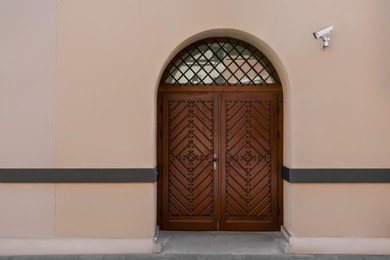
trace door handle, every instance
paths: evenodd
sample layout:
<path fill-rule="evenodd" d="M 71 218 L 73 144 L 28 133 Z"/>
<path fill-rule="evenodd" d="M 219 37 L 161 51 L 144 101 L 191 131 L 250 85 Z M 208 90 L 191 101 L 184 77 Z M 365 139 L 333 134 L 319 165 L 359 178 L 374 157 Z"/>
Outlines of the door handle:
<path fill-rule="evenodd" d="M 217 170 L 217 164 L 218 158 L 217 154 L 213 154 L 213 167 L 214 171 Z"/>

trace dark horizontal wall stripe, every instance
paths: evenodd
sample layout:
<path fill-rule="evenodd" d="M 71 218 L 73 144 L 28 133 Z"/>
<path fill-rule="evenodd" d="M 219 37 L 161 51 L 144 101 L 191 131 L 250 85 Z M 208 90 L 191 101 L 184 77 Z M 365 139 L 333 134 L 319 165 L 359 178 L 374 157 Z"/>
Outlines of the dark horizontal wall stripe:
<path fill-rule="evenodd" d="M 72 169 L 68 168 L 64 169 L 52 168 L 45 168 L 39 169 L 33 168 L 35 169 L 0 169 L 0 182 L 5 183 L 146 183 L 152 183 L 157 181 L 157 169 L 153 168 L 147 169 L 137 169 L 133 168 L 125 169 L 121 168 L 105 169 L 92 169 L 88 168 Z"/>
<path fill-rule="evenodd" d="M 352 168 L 346 169 L 292 169 L 283 166 L 282 172 L 283 176 L 283 179 L 291 183 L 390 183 L 390 169 L 356 169 Z"/>

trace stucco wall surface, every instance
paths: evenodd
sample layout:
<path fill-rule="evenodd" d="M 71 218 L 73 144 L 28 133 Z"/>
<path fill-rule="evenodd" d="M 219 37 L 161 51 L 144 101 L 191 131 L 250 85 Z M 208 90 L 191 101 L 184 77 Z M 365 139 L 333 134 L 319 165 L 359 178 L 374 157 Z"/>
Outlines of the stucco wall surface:
<path fill-rule="evenodd" d="M 53 237 L 55 234 L 55 184 L 8 184 L 0 183 L 0 205 L 1 209 L 0 220 L 0 237 L 36 238 Z"/>
<path fill-rule="evenodd" d="M 389 65 L 389 51 L 385 44 L 389 39 L 386 8 L 390 4 L 384 0 L 314 1 L 305 0 L 295 1 L 206 1 L 158 1 L 58 0 L 57 130 L 56 157 L 58 167 L 153 167 L 155 163 L 155 149 L 156 91 L 162 70 L 172 56 L 189 41 L 212 34 L 237 35 L 263 50 L 276 65 L 282 77 L 285 94 L 285 165 L 291 167 L 335 168 L 340 167 L 389 167 L 390 141 L 390 120 L 386 120 L 390 108 L 387 69 Z M 321 41 L 313 38 L 312 33 L 330 24 L 334 25 L 330 50 L 320 51 Z M 219 29 L 219 33 L 207 31 Z"/>
<path fill-rule="evenodd" d="M 2 0 L 0 4 L 0 168 L 30 167 L 151 168 L 156 166 L 156 95 L 160 76 L 171 58 L 189 43 L 201 38 L 215 36 L 231 36 L 249 42 L 265 53 L 278 70 L 284 89 L 284 165 L 294 168 L 390 168 L 390 101 L 390 58 L 389 1 L 381 0 L 310 1 L 208 0 L 189 1 L 173 0 L 159 1 L 145 0 Z M 0 186 L 0 205 L 9 211 L 0 217 L 0 235 L 17 237 L 74 236 L 102 237 L 151 236 L 155 226 L 155 185 L 116 187 L 109 185 L 73 185 L 53 184 L 5 185 Z M 389 237 L 389 210 L 380 202 L 389 200 L 389 184 L 285 184 L 285 225 L 292 234 L 298 236 L 342 236 Z M 312 33 L 330 24 L 334 25 L 329 51 L 320 51 L 321 41 L 313 38 Z M 124 217 L 129 216 L 132 206 L 141 214 L 129 219 L 129 223 L 150 214 L 142 228 L 130 226 L 121 231 L 117 225 L 126 225 Z M 77 221 L 97 214 L 101 218 L 84 225 Z M 31 215 L 34 222 L 24 216 L 34 205 L 40 210 Z M 141 200 L 135 200 L 135 191 L 144 194 Z M 101 198 L 102 204 L 89 203 L 96 198 Z M 113 224 L 99 227 L 108 218 Z M 122 213 L 115 216 L 110 210 Z"/>
<path fill-rule="evenodd" d="M 110 247 L 123 252 L 151 252 L 156 223 L 156 206 L 155 184 L 75 184 L 71 185 L 61 184 L 17 184 L 1 183 L 0 188 L 0 237 L 9 239 L 0 241 L 1 254 L 15 254 L 31 253 L 36 249 L 36 253 L 45 253 L 46 247 L 39 244 L 51 244 L 53 249 L 46 252 L 68 252 L 74 245 L 67 245 L 67 241 L 54 240 L 59 237 L 75 238 L 131 238 L 136 248 L 123 246 L 127 241 L 99 242 L 109 244 L 108 249 L 102 244 L 101 251 L 107 253 Z M 0 168 L 51 168 L 59 165 L 55 160 L 55 140 L 61 139 L 55 127 L 56 115 L 56 98 L 57 0 L 39 0 L 35 1 L 21 0 L 0 1 L 0 122 Z M 80 250 L 90 254 L 97 251 L 90 250 L 98 243 L 93 240 L 84 242 L 85 248 Z M 31 244 L 32 240 L 23 240 L 23 238 L 39 239 Z M 76 131 L 81 131 L 80 126 L 75 124 Z M 81 134 L 80 141 L 85 138 Z"/>
<path fill-rule="evenodd" d="M 290 231 L 293 236 L 304 237 L 360 237 L 383 238 L 390 238 L 390 209 L 385 203 L 390 200 L 390 184 L 291 184 L 292 193 L 290 195 L 293 199 L 293 206 L 292 210 Z"/>
<path fill-rule="evenodd" d="M 277 68 L 282 80 L 284 91 L 284 165 L 293 168 L 388 168 L 390 164 L 390 122 L 387 118 L 390 111 L 390 79 L 387 70 L 390 65 L 390 51 L 386 44 L 390 39 L 388 14 L 389 2 L 381 0 L 315 1 L 304 0 L 296 1 L 205 1 L 114 1 L 71 0 L 58 2 L 58 66 L 57 119 L 58 139 L 56 144 L 58 165 L 77 167 L 135 167 L 150 167 L 155 165 L 155 150 L 156 94 L 160 75 L 169 60 L 185 46 L 198 39 L 214 36 L 231 36 L 249 42 L 264 52 Z M 387 186 L 363 185 L 336 185 L 335 190 L 319 185 L 294 185 L 285 183 L 285 225 L 292 234 L 306 236 L 388 236 L 386 229 L 387 221 L 381 217 L 388 213 L 378 201 L 387 196 Z M 331 24 L 336 28 L 331 35 L 331 47 L 326 51 L 320 51 L 321 41 L 313 39 L 312 32 Z M 316 198 L 328 210 L 310 210 L 315 201 L 305 199 L 307 195 Z M 364 207 L 380 215 L 360 214 Z M 349 218 L 354 218 L 355 213 L 360 221 L 344 223 Z M 371 188 L 377 190 L 364 197 Z M 312 187 L 320 187 L 317 194 Z M 311 220 L 305 225 L 308 215 Z"/>
<path fill-rule="evenodd" d="M 0 130 L 0 168 L 37 167 L 55 167 L 55 78 L 56 56 L 56 0 L 27 1 L 23 0 L 1 0 L 0 5 Z"/>
<path fill-rule="evenodd" d="M 90 237 L 121 238 L 135 237 L 138 238 L 151 238 L 155 235 L 156 217 L 156 208 L 155 185 L 146 183 L 125 183 L 121 184 L 57 184 L 56 191 L 56 237 Z"/>

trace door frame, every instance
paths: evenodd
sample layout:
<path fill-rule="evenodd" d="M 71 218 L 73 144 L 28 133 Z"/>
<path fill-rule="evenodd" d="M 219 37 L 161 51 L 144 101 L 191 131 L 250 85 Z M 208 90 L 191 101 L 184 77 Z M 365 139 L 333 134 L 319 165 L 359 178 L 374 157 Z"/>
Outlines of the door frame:
<path fill-rule="evenodd" d="M 168 195 L 163 193 L 162 183 L 163 177 L 163 148 L 163 95 L 170 93 L 183 93 L 187 94 L 206 93 L 239 93 L 252 92 L 259 93 L 272 93 L 277 94 L 277 136 L 278 134 L 277 146 L 277 223 L 278 231 L 283 224 L 283 182 L 282 175 L 283 153 L 283 106 L 283 95 L 282 86 L 278 84 L 273 85 L 259 86 L 220 86 L 200 85 L 180 86 L 160 85 L 158 89 L 157 98 L 157 168 L 158 172 L 157 189 L 157 224 L 160 228 L 162 225 L 163 218 L 162 205 L 163 197 Z"/>

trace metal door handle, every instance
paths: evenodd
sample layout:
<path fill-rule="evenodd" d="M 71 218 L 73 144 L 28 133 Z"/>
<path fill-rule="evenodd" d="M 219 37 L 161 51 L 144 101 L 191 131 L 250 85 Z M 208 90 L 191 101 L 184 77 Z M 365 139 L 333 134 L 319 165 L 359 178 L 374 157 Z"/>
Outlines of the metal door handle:
<path fill-rule="evenodd" d="M 214 171 L 217 170 L 217 164 L 218 158 L 217 154 L 213 154 L 213 167 Z"/>

